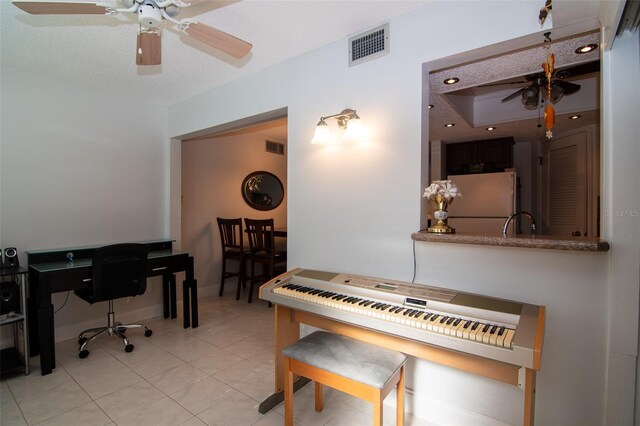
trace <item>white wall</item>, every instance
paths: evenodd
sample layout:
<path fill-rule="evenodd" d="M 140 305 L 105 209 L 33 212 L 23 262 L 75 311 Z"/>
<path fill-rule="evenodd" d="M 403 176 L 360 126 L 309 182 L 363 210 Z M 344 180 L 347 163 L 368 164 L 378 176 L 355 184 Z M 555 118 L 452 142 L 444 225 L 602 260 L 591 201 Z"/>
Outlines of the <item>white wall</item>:
<path fill-rule="evenodd" d="M 23 251 L 165 238 L 165 195 L 163 189 L 168 159 L 165 130 L 166 110 L 158 106 L 65 82 L 4 66 L 1 75 L 1 131 L 2 157 L 0 161 L 1 182 L 0 247 L 18 247 L 21 265 L 27 265 L 27 260 Z M 56 314 L 56 340 L 62 340 L 78 334 L 86 323 L 100 324 L 104 322 L 106 306 L 91 307 L 85 302 L 71 295 L 65 308 Z M 128 302 L 119 300 L 115 305 L 120 320 L 126 321 L 128 310 L 150 308 L 145 315 L 160 313 L 161 289 L 150 281 L 149 293 Z M 53 299 L 55 310 L 62 305 L 66 294 L 56 294 Z"/>
<path fill-rule="evenodd" d="M 432 4 L 423 10 L 391 21 L 391 54 L 353 68 L 346 67 L 346 39 L 171 107 L 169 136 L 176 136 L 286 106 L 289 113 L 289 265 L 411 280 L 413 263 L 411 233 L 419 229 L 421 195 L 425 182 L 421 182 L 421 113 L 422 63 L 537 31 L 539 27 L 529 16 L 537 16 L 538 2 L 452 2 Z M 418 270 L 416 281 L 528 302 L 548 305 L 547 332 L 538 383 L 536 424 L 601 424 L 604 417 L 609 254 L 597 254 L 420 243 L 416 245 Z M 425 418 L 450 424 L 520 423 L 522 414 L 522 390 L 424 362 L 412 363 L 409 384 L 415 394 L 409 409 Z M 319 116 L 339 112 L 344 107 L 355 108 L 372 133 L 368 144 L 325 147 L 308 144 Z M 173 211 L 171 221 L 179 220 L 179 212 Z M 492 31 L 486 31 L 486 23 L 492 22 Z"/>
<path fill-rule="evenodd" d="M 280 206 L 270 211 L 262 211 L 253 209 L 246 204 L 241 195 L 241 185 L 244 179 L 249 173 L 260 170 L 272 172 L 281 180 L 286 190 L 287 186 L 287 160 L 285 156 L 265 152 L 265 138 L 265 133 L 248 130 L 237 135 L 182 142 L 182 249 L 194 256 L 195 270 L 199 288 L 199 295 L 218 294 L 222 264 L 221 243 L 216 218 L 274 218 L 275 227 L 287 227 L 287 201 L 286 196 Z M 235 294 L 236 278 L 225 281 L 225 294 Z M 232 262 L 229 271 L 236 271 L 237 263 Z"/>
<path fill-rule="evenodd" d="M 606 318 L 609 328 L 607 336 L 608 343 L 607 376 L 612 379 L 607 383 L 606 424 L 633 424 L 633 412 L 628 410 L 640 390 L 634 387 L 638 373 L 636 369 L 638 350 L 638 315 L 640 291 L 640 122 L 637 117 L 640 106 L 640 84 L 624 84 L 630 81 L 638 82 L 640 74 L 640 31 L 630 34 L 627 30 L 621 38 L 616 38 L 611 51 L 605 52 L 603 59 L 604 110 L 603 157 L 602 213 L 604 217 L 604 235 L 612 243 L 610 271 L 608 279 L 608 299 L 610 303 Z M 640 406 L 636 406 L 636 416 L 640 415 Z"/>

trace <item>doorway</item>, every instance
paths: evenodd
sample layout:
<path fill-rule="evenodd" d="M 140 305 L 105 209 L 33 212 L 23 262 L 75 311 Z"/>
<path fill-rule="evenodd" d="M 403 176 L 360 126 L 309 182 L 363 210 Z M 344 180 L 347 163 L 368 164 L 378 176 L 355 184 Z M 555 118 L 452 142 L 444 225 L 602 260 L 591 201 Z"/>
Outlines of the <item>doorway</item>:
<path fill-rule="evenodd" d="M 221 244 L 216 218 L 251 218 L 256 219 L 273 218 L 276 227 L 283 228 L 287 226 L 287 116 L 237 127 L 219 129 L 194 137 L 181 139 L 181 248 L 194 256 L 196 276 L 203 295 L 218 294 L 222 264 Z M 273 210 L 256 209 L 247 204 L 242 194 L 242 185 L 245 177 L 256 171 L 266 171 L 278 177 L 284 188 L 284 200 Z M 225 290 L 234 291 L 234 286 L 225 286 Z"/>

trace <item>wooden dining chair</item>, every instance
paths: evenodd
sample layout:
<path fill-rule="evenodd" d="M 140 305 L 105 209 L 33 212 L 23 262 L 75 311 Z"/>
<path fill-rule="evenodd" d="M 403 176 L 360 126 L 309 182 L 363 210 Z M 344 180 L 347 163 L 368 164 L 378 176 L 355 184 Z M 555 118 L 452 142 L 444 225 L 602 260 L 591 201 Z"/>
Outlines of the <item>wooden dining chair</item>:
<path fill-rule="evenodd" d="M 246 232 L 247 230 L 249 244 L 250 280 L 248 303 L 252 302 L 253 289 L 255 282 L 259 280 L 265 282 L 276 276 L 276 271 L 285 271 L 287 256 L 286 247 L 279 247 L 275 245 L 274 228 L 274 219 L 251 219 L 245 218 Z M 256 276 L 256 265 L 261 264 L 261 274 Z"/>
<path fill-rule="evenodd" d="M 241 288 L 246 279 L 245 275 L 246 261 L 249 257 L 249 250 L 245 248 L 242 222 L 242 218 L 232 219 L 227 219 L 218 217 L 217 219 L 220 235 L 222 250 L 222 270 L 219 296 L 223 295 L 225 281 L 229 278 L 238 277 L 238 284 L 236 294 L 236 300 L 239 300 Z M 229 272 L 227 262 L 231 260 L 238 262 L 238 272 Z"/>

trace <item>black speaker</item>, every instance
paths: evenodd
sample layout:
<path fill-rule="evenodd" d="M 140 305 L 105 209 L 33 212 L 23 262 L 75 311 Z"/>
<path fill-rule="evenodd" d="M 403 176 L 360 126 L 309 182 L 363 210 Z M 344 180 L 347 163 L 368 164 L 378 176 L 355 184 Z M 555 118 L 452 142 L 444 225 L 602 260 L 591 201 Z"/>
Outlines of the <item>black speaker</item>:
<path fill-rule="evenodd" d="M 14 281 L 9 281 L 5 282 L 0 282 L 0 315 L 6 314 L 10 312 L 20 312 L 20 288 L 18 284 Z"/>
<path fill-rule="evenodd" d="M 16 248 L 14 247 L 9 247 L 4 250 L 4 257 L 3 266 L 6 268 L 16 267 L 19 266 L 19 262 Z"/>

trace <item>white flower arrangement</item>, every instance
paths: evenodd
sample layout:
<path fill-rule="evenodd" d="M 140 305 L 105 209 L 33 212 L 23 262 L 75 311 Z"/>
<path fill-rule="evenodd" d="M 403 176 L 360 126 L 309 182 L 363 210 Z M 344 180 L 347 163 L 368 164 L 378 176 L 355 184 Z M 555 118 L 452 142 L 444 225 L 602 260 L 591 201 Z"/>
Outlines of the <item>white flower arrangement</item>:
<path fill-rule="evenodd" d="M 449 200 L 456 198 L 462 197 L 462 195 L 459 191 L 456 185 L 450 180 L 436 180 L 428 187 L 425 190 L 423 197 L 433 200 L 437 198 L 443 198 Z"/>

